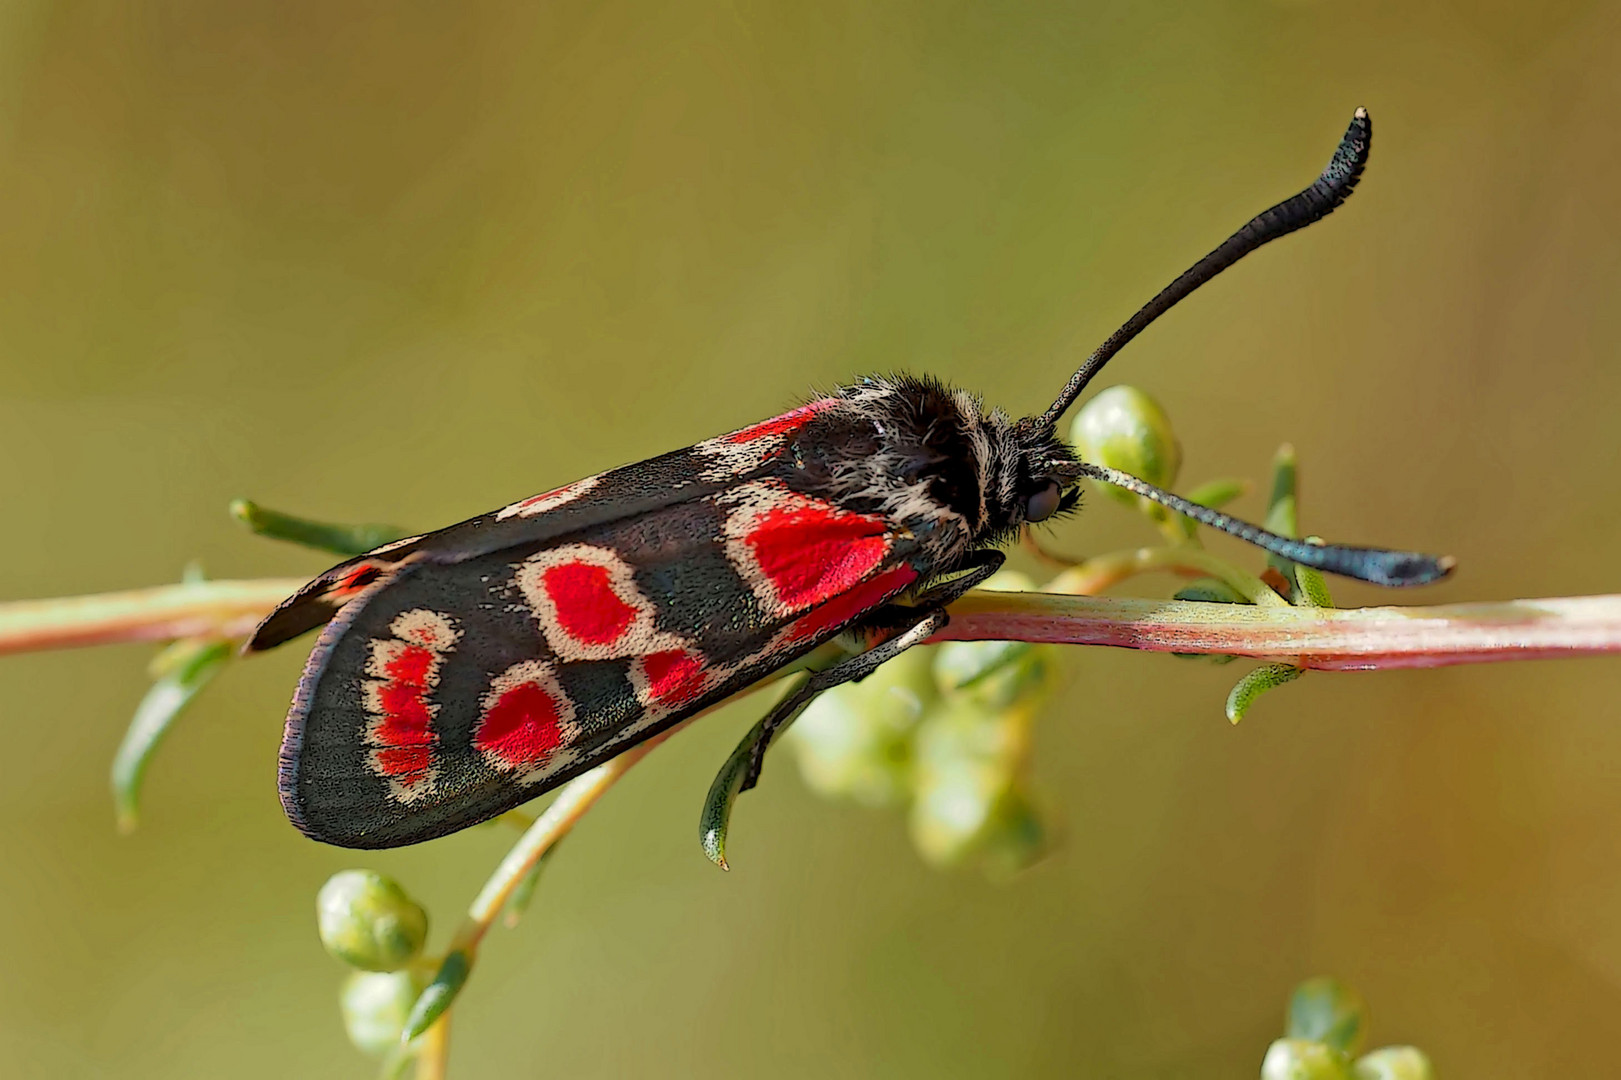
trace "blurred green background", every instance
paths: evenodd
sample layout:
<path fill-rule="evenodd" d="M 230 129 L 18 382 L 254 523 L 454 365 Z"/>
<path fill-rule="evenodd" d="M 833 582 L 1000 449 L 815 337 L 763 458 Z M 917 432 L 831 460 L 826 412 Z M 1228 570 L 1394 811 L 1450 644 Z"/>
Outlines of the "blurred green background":
<path fill-rule="evenodd" d="M 1462 569 L 1424 602 L 1616 591 L 1621 384 L 1621 5 L 1577 2 L 1265 2 L 1004 4 L 16 3 L 0 6 L 0 597 L 48 596 L 171 581 L 194 555 L 217 577 L 314 573 L 322 557 L 247 536 L 224 512 L 237 494 L 315 516 L 431 527 L 778 412 L 805 392 L 873 369 L 928 369 L 1018 411 L 1043 407 L 1082 353 L 1228 230 L 1316 175 L 1357 104 L 1375 119 L 1374 161 L 1359 194 L 1332 220 L 1265 250 L 1200 293 L 1119 358 L 1105 380 L 1147 387 L 1177 420 L 1191 482 L 1237 472 L 1261 479 L 1279 441 L 1301 449 L 1304 528 L 1330 537 L 1453 552 Z M 1222 720 L 1221 699 L 1239 670 L 1127 652 L 1074 651 L 1037 732 L 1037 778 L 1068 822 L 1059 853 L 1006 886 L 924 868 L 896 817 L 816 800 L 784 761 L 740 807 L 726 876 L 698 854 L 695 815 L 714 769 L 760 709 L 748 701 L 683 734 L 635 770 L 562 848 L 523 927 L 493 939 L 457 1013 L 452 1076 L 1253 1076 L 1295 981 L 1322 970 L 1348 978 L 1372 1001 L 1374 1042 L 1416 1041 L 1450 1077 L 1600 1075 L 1621 1071 L 1613 1018 L 1621 1008 L 1621 663 L 1599 660 L 1307 678 L 1264 699 L 1237 730 Z M 281 819 L 273 776 L 283 711 L 303 656 L 296 646 L 228 671 L 174 733 L 149 777 L 143 828 L 117 838 L 104 779 L 151 650 L 133 646 L 0 661 L 7 748 L 0 794 L 0 1070 L 9 1077 L 363 1076 L 371 1065 L 346 1044 L 334 1004 L 341 971 L 314 939 L 313 895 L 334 869 L 366 864 L 396 875 L 431 907 L 440 940 L 511 838 L 480 829 L 412 850 L 358 857 L 304 840 Z M 1098 498 L 1052 542 L 1095 552 L 1152 538 L 1141 518 Z M 1335 585 L 1342 604 L 1387 601 L 1373 589 Z"/>

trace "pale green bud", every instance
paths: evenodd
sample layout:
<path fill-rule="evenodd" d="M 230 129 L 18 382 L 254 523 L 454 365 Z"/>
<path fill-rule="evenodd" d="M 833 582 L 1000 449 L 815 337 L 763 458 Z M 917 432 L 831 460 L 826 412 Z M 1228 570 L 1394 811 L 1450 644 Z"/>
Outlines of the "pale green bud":
<path fill-rule="evenodd" d="M 1162 488 L 1169 488 L 1174 482 L 1181 466 L 1181 449 L 1166 413 L 1155 400 L 1141 390 L 1128 386 L 1113 386 L 1096 395 L 1079 410 L 1071 425 L 1071 442 L 1084 460 L 1118 469 Z M 1099 483 L 1098 487 L 1111 497 L 1128 504 L 1136 504 L 1139 497 L 1115 486 Z"/>
<path fill-rule="evenodd" d="M 1344 1054 L 1320 1042 L 1304 1039 L 1287 1038 L 1277 1040 L 1269 1047 L 1262 1064 L 1260 1075 L 1261 1080 L 1352 1080 L 1351 1066 Z"/>
<path fill-rule="evenodd" d="M 911 735 L 924 714 L 936 700 L 929 649 L 912 649 L 891 660 L 861 682 L 836 687 L 817 697 L 784 736 L 795 749 L 806 785 L 824 796 L 846 798 L 871 806 L 892 806 L 904 802 L 910 790 L 912 757 Z"/>
<path fill-rule="evenodd" d="M 317 896 L 318 934 L 329 953 L 356 968 L 373 972 L 393 971 L 405 966 L 420 952 L 427 934 L 428 914 L 393 880 L 370 870 L 345 870 L 330 877 Z"/>
<path fill-rule="evenodd" d="M 1012 641 L 975 641 L 971 642 L 949 642 L 933 647 L 935 678 L 942 693 L 948 696 L 961 693 L 991 711 L 1010 707 L 1015 704 L 1033 704 L 1048 687 L 1052 670 L 1051 649 L 1026 642 Z M 1016 571 L 1001 570 L 979 587 L 991 591 L 1032 591 L 1036 585 L 1029 577 Z"/>
<path fill-rule="evenodd" d="M 1363 1044 L 1368 1021 L 1368 1008 L 1364 998 L 1354 989 L 1331 977 L 1314 977 L 1299 984 L 1290 996 L 1286 1022 L 1286 1035 L 1291 1038 L 1317 1040 L 1349 1055 L 1355 1055 Z"/>
<path fill-rule="evenodd" d="M 1029 867 L 1044 857 L 1053 845 L 1052 831 L 1041 807 L 1032 799 L 1022 783 L 1015 781 L 996 802 L 983 840 L 985 869 L 992 877 L 1009 877 Z"/>
<path fill-rule="evenodd" d="M 426 983 L 408 971 L 378 972 L 358 971 L 350 974 L 342 984 L 339 997 L 340 1010 L 347 1034 L 352 1044 L 365 1053 L 380 1057 L 399 1047 L 410 1011 Z"/>
<path fill-rule="evenodd" d="M 1390 1046 L 1373 1051 L 1359 1059 L 1354 1066 L 1354 1080 L 1434 1080 L 1435 1073 L 1429 1058 L 1419 1049 L 1409 1046 Z"/>
<path fill-rule="evenodd" d="M 978 849 L 995 829 L 997 807 L 1015 783 L 1027 747 L 1028 725 L 1021 716 L 1004 711 L 989 711 L 970 699 L 960 698 L 944 704 L 929 716 L 917 731 L 912 803 L 908 821 L 914 844 L 927 860 L 942 865 L 956 864 Z"/>

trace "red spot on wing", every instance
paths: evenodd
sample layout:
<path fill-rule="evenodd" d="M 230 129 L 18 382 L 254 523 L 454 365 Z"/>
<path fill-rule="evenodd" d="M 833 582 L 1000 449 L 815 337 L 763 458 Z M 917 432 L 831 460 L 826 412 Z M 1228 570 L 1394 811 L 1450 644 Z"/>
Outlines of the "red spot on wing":
<path fill-rule="evenodd" d="M 422 686 L 396 683 L 385 683 L 377 688 L 377 698 L 383 714 L 380 729 L 384 734 L 383 741 L 391 745 L 420 741 L 416 736 L 427 737 L 431 715 L 424 697 Z M 390 731 L 399 733 L 391 738 L 386 733 Z"/>
<path fill-rule="evenodd" d="M 371 563 L 362 563 L 352 568 L 340 578 L 330 591 L 339 594 L 347 594 L 360 591 L 376 580 L 382 571 L 380 567 Z"/>
<path fill-rule="evenodd" d="M 438 658 L 431 649 L 417 645 L 405 645 L 383 664 L 384 681 L 376 685 L 375 694 L 380 715 L 373 729 L 373 741 L 380 746 L 373 757 L 383 774 L 408 787 L 424 779 L 432 758 L 431 744 L 436 740 L 431 728 L 432 715 L 426 699 L 428 679 Z"/>
<path fill-rule="evenodd" d="M 473 742 L 476 749 L 495 756 L 511 767 L 530 767 L 544 763 L 566 741 L 561 721 L 559 702 L 536 681 L 525 681 L 504 691 L 487 710 L 479 723 Z"/>
<path fill-rule="evenodd" d="M 384 664 L 384 674 L 390 683 L 413 687 L 424 687 L 437 657 L 430 649 L 419 646 L 408 646 L 399 650 L 396 655 Z"/>
<path fill-rule="evenodd" d="M 425 779 L 432 761 L 432 750 L 425 746 L 407 746 L 381 749 L 374 752 L 374 760 L 385 775 L 407 787 Z"/>
<path fill-rule="evenodd" d="M 549 568 L 543 572 L 543 585 L 555 608 L 557 621 L 562 630 L 571 637 L 587 645 L 610 645 L 622 636 L 635 618 L 636 610 L 616 594 L 608 569 L 584 562 L 572 562 Z"/>
<path fill-rule="evenodd" d="M 863 612 L 878 606 L 899 593 L 916 580 L 918 575 L 910 566 L 903 563 L 888 570 L 829 600 L 795 621 L 787 630 L 789 642 L 798 642 L 813 638 L 850 622 Z"/>
<path fill-rule="evenodd" d="M 641 659 L 643 673 L 647 681 L 647 694 L 650 700 L 662 703 L 684 701 L 696 696 L 702 689 L 704 681 L 704 666 L 700 658 L 682 648 L 649 654 Z"/>
<path fill-rule="evenodd" d="M 725 436 L 724 441 L 736 444 L 748 443 L 759 439 L 791 432 L 801 427 L 817 414 L 837 404 L 837 399 L 827 398 L 810 403 L 781 415 L 750 426 Z"/>
<path fill-rule="evenodd" d="M 807 608 L 844 593 L 856 586 L 883 561 L 892 544 L 882 519 L 843 512 L 825 504 L 810 501 L 767 510 L 756 519 L 746 539 L 761 572 L 771 584 L 780 602 L 793 610 Z"/>

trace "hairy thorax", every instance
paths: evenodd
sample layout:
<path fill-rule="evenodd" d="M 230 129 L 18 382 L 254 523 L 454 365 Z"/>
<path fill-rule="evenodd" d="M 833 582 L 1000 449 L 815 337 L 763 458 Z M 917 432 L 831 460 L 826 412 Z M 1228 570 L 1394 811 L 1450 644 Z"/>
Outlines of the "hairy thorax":
<path fill-rule="evenodd" d="M 836 392 L 832 404 L 795 432 L 784 458 L 792 467 L 786 479 L 791 487 L 829 499 L 852 511 L 883 516 L 916 536 L 934 569 L 949 569 L 968 551 L 998 540 L 1017 523 L 1012 508 L 1020 482 L 1022 464 L 1013 425 L 1000 411 L 987 411 L 976 396 L 929 379 L 874 377 Z"/>

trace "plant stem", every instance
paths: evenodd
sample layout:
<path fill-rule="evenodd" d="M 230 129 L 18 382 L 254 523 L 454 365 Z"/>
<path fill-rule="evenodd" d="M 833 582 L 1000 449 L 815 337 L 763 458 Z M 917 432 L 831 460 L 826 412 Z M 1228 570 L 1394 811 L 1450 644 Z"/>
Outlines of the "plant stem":
<path fill-rule="evenodd" d="M 1114 646 L 1157 651 L 1243 655 L 1326 669 L 1394 668 L 1621 653 L 1621 595 L 1524 600 L 1417 607 L 1322 609 L 1291 607 L 1262 585 L 1264 606 L 1029 593 L 973 591 L 952 607 L 953 622 L 938 640 L 1009 640 Z M 80 645 L 197 636 L 243 637 L 278 602 L 303 584 L 294 578 L 178 584 L 122 593 L 0 604 L 0 654 Z M 1054 584 L 1067 592 L 1098 589 L 1143 570 L 1170 569 L 1201 574 L 1213 572 L 1220 561 L 1193 548 L 1151 548 L 1099 557 L 1060 575 Z M 1239 588 L 1246 596 L 1257 591 L 1258 579 Z M 1238 588 L 1230 569 L 1217 576 Z"/>
<path fill-rule="evenodd" d="M 1154 651 L 1243 655 L 1328 670 L 1387 669 L 1621 653 L 1621 595 L 1542 599 L 1416 607 L 1337 609 L 1273 607 L 1126 598 L 1101 598 L 1034 593 L 971 593 L 953 606 L 953 623 L 934 640 L 1006 640 L 1116 646 Z"/>
<path fill-rule="evenodd" d="M 470 905 L 466 916 L 452 939 L 447 952 L 464 951 L 471 955 L 494 923 L 514 890 L 544 854 L 574 827 L 579 819 L 635 764 L 684 725 L 678 725 L 628 750 L 566 784 L 506 855 Z"/>
<path fill-rule="evenodd" d="M 132 591 L 73 597 L 0 603 L 0 654 L 132 641 L 153 641 L 195 637 L 235 639 L 245 637 L 272 608 L 304 584 L 302 578 L 210 581 L 169 585 Z"/>
<path fill-rule="evenodd" d="M 1058 575 L 1046 587 L 1049 592 L 1089 596 L 1094 595 L 1132 576 L 1153 571 L 1167 571 L 1211 577 L 1223 581 L 1254 605 L 1267 608 L 1287 608 L 1287 601 L 1258 578 L 1196 547 L 1181 544 L 1168 547 L 1147 547 L 1110 553 L 1089 558 Z"/>
<path fill-rule="evenodd" d="M 419 1037 L 415 1057 L 415 1069 L 412 1080 L 444 1080 L 448 1074 L 449 1035 L 451 1013 L 447 1011 Z"/>

